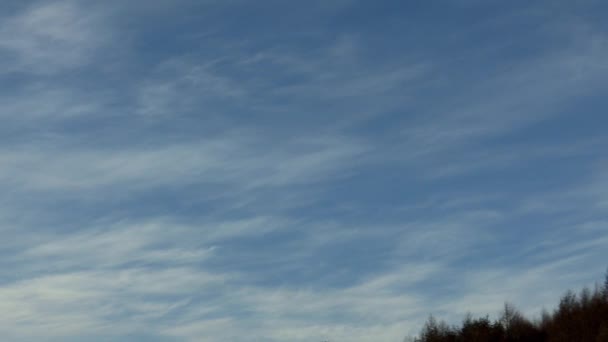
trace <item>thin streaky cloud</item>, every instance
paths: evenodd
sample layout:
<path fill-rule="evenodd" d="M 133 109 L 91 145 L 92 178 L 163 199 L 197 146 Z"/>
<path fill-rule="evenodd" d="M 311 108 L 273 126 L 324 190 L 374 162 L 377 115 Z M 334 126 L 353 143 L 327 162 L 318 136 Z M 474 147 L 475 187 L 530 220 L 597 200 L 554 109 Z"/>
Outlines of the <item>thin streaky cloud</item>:
<path fill-rule="evenodd" d="M 382 1 L 313 1 L 297 5 L 271 1 L 109 1 L 92 5 L 79 0 L 8 2 L 0 11 L 0 329 L 10 341 L 341 341 L 397 341 L 417 333 L 430 313 L 457 324 L 467 312 L 494 317 L 506 299 L 533 317 L 558 302 L 562 290 L 592 285 L 605 269 L 607 188 L 605 152 L 608 28 L 602 15 L 606 6 L 600 1 L 485 4 L 478 1 L 449 1 L 440 6 Z"/>

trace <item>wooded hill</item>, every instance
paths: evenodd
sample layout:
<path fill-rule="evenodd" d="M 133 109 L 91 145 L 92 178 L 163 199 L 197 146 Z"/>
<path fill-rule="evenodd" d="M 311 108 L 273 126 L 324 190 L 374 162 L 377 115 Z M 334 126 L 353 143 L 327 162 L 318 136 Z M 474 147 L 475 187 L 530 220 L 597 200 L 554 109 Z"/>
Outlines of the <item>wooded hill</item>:
<path fill-rule="evenodd" d="M 426 322 L 419 336 L 413 341 L 420 342 L 608 342 L 608 271 L 602 285 L 596 285 L 594 291 L 585 288 L 577 294 L 569 289 L 562 297 L 556 309 L 552 312 L 543 311 L 540 318 L 532 320 L 527 318 L 509 304 L 505 304 L 502 314 L 497 320 L 493 321 L 487 317 L 475 318 L 468 314 L 460 326 L 450 326 L 442 321 L 437 321 L 432 315 Z"/>

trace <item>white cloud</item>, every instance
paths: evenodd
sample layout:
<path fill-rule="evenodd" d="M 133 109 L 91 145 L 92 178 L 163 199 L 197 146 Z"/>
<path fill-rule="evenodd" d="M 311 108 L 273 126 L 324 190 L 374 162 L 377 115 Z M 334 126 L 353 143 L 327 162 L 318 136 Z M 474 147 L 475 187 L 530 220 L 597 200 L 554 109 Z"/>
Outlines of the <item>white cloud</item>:
<path fill-rule="evenodd" d="M 30 73 L 13 89 L 0 97 L 3 140 L 0 149 L 0 186 L 3 190 L 0 231 L 4 237 L 0 242 L 0 330 L 10 335 L 49 340 L 111 332 L 118 335 L 141 332 L 193 341 L 325 340 L 396 341 L 417 331 L 428 312 L 456 322 L 466 309 L 478 314 L 493 313 L 508 299 L 528 312 L 554 303 L 565 285 L 575 287 L 593 277 L 608 242 L 601 216 L 607 204 L 605 170 L 590 182 L 576 180 L 553 193 L 510 194 L 507 184 L 486 189 L 480 182 L 451 187 L 450 178 L 514 164 L 538 163 L 538 158 L 586 157 L 585 164 L 599 157 L 591 151 L 603 146 L 604 138 L 557 146 L 504 144 L 480 146 L 486 139 L 505 136 L 557 116 L 560 108 L 582 94 L 597 94 L 605 87 L 607 46 L 602 36 L 528 59 L 470 85 L 442 64 L 444 57 L 408 59 L 401 50 L 399 64 L 365 59 L 366 43 L 359 35 L 344 36 L 319 48 L 301 49 L 249 46 L 237 36 L 217 43 L 217 31 L 204 37 L 205 50 L 159 62 L 150 51 L 133 51 L 146 62 L 131 74 L 129 61 L 124 61 L 124 77 L 100 77 L 118 88 L 98 93 L 63 82 L 77 69 L 96 70 L 112 33 L 103 13 L 74 1 L 40 1 L 0 23 L 0 75 Z M 532 215 L 553 215 L 541 227 L 506 247 L 499 238 L 521 233 L 509 226 Z M 144 207 L 151 195 L 168 198 L 174 189 L 189 208 L 176 210 L 167 200 L 165 217 L 151 217 Z M 261 279 L 267 274 L 283 276 L 315 268 L 318 262 L 329 274 L 294 285 L 287 279 Z M 386 250 L 356 255 L 349 247 L 381 241 Z M 322 214 L 349 208 L 326 220 L 315 210 L 300 212 L 306 205 L 324 206 Z M 257 244 L 258 238 L 280 234 L 281 246 Z M 374 225 L 359 219 L 383 204 Z M 163 14 L 175 4 L 168 2 L 142 10 Z M 340 263 L 350 264 L 357 276 L 343 275 Z M 326 258 L 317 255 L 335 247 L 345 249 Z M 432 91 L 444 89 L 450 94 L 439 100 Z M 323 195 L 352 187 L 352 192 Z M 124 5 L 135 12 L 140 3 Z M 373 261 L 358 268 L 357 260 Z M 324 276 L 341 284 L 328 285 Z M 356 181 L 335 184 L 352 176 Z"/>
<path fill-rule="evenodd" d="M 365 146 L 349 139 L 325 138 L 289 141 L 271 150 L 257 149 L 266 142 L 260 137 L 239 135 L 238 132 L 211 139 L 180 144 L 111 150 L 80 148 L 65 148 L 61 146 L 30 146 L 0 150 L 0 159 L 3 163 L 3 168 L 0 172 L 0 179 L 6 184 L 27 190 L 59 190 L 69 193 L 75 191 L 86 196 L 87 191 L 106 189 L 110 187 L 141 189 L 188 184 L 206 184 L 224 186 L 227 194 L 235 190 L 246 191 L 269 187 L 277 187 L 302 184 L 312 184 L 344 175 L 342 171 L 358 162 L 357 158 L 367 150 Z"/>
<path fill-rule="evenodd" d="M 405 265 L 392 273 L 370 278 L 349 288 L 330 290 L 249 286 L 248 279 L 237 273 L 219 273 L 207 270 L 205 260 L 223 252 L 213 248 L 215 238 L 224 238 L 221 222 L 216 226 L 175 226 L 163 221 L 152 224 L 120 224 L 39 238 L 22 247 L 23 251 L 6 260 L 20 265 L 19 279 L 0 284 L 1 330 L 19 336 L 55 338 L 105 332 L 112 325 L 112 333 L 132 333 L 145 329 L 150 333 L 184 338 L 191 340 L 230 338 L 245 341 L 266 337 L 280 340 L 290 335 L 297 341 L 317 337 L 320 332 L 341 336 L 363 332 L 362 323 L 368 335 L 360 335 L 361 341 L 374 334 L 383 341 L 403 333 L 398 327 L 403 323 L 404 315 L 415 315 L 414 305 L 420 304 L 416 298 L 396 289 L 414 286 L 440 270 L 440 265 Z M 328 314 L 346 317 L 342 323 L 327 323 Z M 256 234 L 261 223 L 258 218 L 249 228 Z M 239 227 L 233 236 L 252 233 Z M 156 249 L 159 244 L 176 246 Z M 218 230 L 223 235 L 214 237 L 213 230 Z M 238 318 L 244 311 L 253 315 Z M 355 316 L 362 322 L 353 324 Z M 235 222 L 238 227 L 246 222 Z"/>
<path fill-rule="evenodd" d="M 168 269 L 134 269 L 111 271 L 85 271 L 55 274 L 38 277 L 0 286 L 0 302 L 1 330 L 18 336 L 47 337 L 52 338 L 96 332 L 100 333 L 112 326 L 112 333 L 138 330 L 140 321 L 146 321 L 163 316 L 173 309 L 188 304 L 182 299 L 175 301 L 168 300 L 156 301 L 147 296 L 172 295 L 190 293 L 195 289 L 201 290 L 222 282 L 223 279 L 192 268 L 172 268 Z M 130 317 L 122 321 L 116 318 L 123 315 Z"/>
<path fill-rule="evenodd" d="M 13 71 L 46 74 L 51 74 L 56 72 L 79 67 L 89 63 L 95 52 L 106 38 L 107 33 L 103 28 L 99 10 L 96 5 L 86 10 L 73 1 L 52 1 L 50 2 L 39 2 L 13 17 L 4 20 L 0 27 L 0 53 L 4 61 L 0 66 L 2 72 Z"/>
<path fill-rule="evenodd" d="M 405 127 L 402 132 L 409 157 L 417 158 L 429 154 L 437 156 L 443 153 L 451 153 L 456 150 L 466 152 L 470 145 L 488 138 L 504 136 L 536 123 L 563 114 L 560 109 L 571 100 L 582 94 L 594 94 L 600 92 L 606 85 L 605 81 L 608 70 L 602 62 L 608 55 L 606 47 L 599 48 L 593 42 L 583 46 L 573 45 L 558 51 L 548 52 L 535 58 L 526 60 L 506 72 L 501 72 L 469 85 L 466 89 L 456 89 L 454 94 L 429 108 L 427 115 Z"/>

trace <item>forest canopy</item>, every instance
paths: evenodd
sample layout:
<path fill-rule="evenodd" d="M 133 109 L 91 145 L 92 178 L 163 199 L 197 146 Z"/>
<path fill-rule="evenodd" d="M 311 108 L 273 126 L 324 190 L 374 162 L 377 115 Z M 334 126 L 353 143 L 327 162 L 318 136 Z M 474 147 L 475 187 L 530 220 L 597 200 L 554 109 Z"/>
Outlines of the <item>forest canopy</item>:
<path fill-rule="evenodd" d="M 571 290 L 567 291 L 561 298 L 559 303 L 553 312 L 543 311 L 540 318 L 529 319 L 517 310 L 512 304 L 506 303 L 499 318 L 493 321 L 488 316 L 475 318 L 468 313 L 460 326 L 452 326 L 431 316 L 424 325 L 419 336 L 413 340 L 417 342 L 579 342 L 608 342 L 608 270 L 603 285 L 596 284 L 594 291 L 584 287 L 578 294 Z"/>

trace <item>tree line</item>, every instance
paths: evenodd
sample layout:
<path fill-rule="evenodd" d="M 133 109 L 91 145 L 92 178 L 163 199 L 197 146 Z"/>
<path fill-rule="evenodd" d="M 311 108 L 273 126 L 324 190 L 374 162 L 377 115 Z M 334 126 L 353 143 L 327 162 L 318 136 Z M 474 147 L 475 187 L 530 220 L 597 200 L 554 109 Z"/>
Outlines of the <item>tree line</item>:
<path fill-rule="evenodd" d="M 543 311 L 540 317 L 533 320 L 527 318 L 512 305 L 506 303 L 499 318 L 491 321 L 488 316 L 475 318 L 468 314 L 460 326 L 451 326 L 430 316 L 421 331 L 415 342 L 608 342 L 608 271 L 602 285 L 597 284 L 593 290 L 585 288 L 577 294 L 569 289 L 561 298 L 559 304 L 553 312 Z"/>

